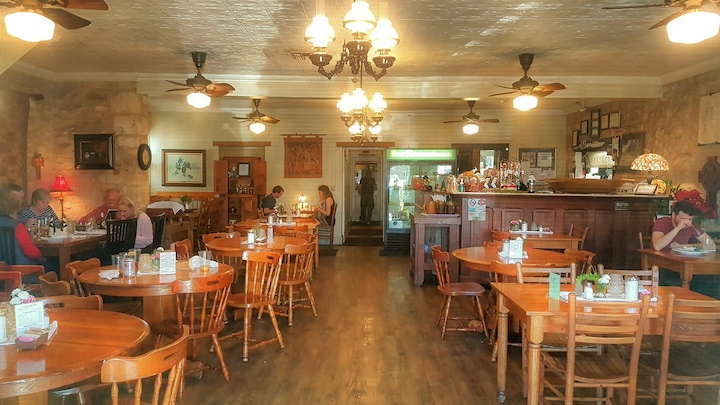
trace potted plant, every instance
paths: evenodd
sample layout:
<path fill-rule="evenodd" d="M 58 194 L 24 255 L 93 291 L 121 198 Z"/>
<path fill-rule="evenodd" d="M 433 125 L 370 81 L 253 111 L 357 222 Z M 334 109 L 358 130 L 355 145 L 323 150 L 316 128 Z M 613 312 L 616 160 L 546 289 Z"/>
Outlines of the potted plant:
<path fill-rule="evenodd" d="M 610 281 L 610 277 L 608 274 L 600 275 L 594 267 L 595 266 L 591 266 L 589 271 L 576 277 L 576 294 L 582 294 L 583 288 L 586 283 L 592 283 L 595 287 L 595 291 L 594 295 L 597 297 L 605 297 L 607 291 L 607 287 Z"/>
<path fill-rule="evenodd" d="M 180 201 L 183 205 L 185 209 L 188 209 L 189 207 L 190 202 L 192 202 L 192 198 L 190 196 L 186 195 L 182 195 L 180 198 Z"/>

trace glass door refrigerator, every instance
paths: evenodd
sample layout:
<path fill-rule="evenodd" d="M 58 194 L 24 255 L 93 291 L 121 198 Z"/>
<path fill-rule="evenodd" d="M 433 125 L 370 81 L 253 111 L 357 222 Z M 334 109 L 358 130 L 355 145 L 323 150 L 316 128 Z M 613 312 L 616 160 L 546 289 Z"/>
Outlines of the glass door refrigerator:
<path fill-rule="evenodd" d="M 424 185 L 426 189 L 439 190 L 446 177 L 454 172 L 456 164 L 456 151 L 452 149 L 386 149 L 386 180 L 387 195 L 385 200 L 387 204 L 386 210 L 384 244 L 386 250 L 410 250 L 410 214 L 422 213 L 421 200 Z"/>

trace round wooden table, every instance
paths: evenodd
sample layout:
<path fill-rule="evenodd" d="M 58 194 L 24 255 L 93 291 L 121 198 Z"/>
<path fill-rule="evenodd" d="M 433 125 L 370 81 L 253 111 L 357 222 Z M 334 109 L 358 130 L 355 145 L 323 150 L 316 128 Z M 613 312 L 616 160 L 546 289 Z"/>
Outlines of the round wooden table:
<path fill-rule="evenodd" d="M 19 396 L 19 403 L 47 403 L 47 395 L 46 391 L 99 375 L 104 360 L 111 357 L 126 354 L 141 343 L 149 334 L 149 325 L 140 318 L 117 312 L 65 309 L 48 309 L 49 320 L 58 322 L 58 331 L 49 343 L 34 350 L 17 350 L 14 345 L 0 346 L 2 357 L 0 361 L 0 399 Z"/>
<path fill-rule="evenodd" d="M 526 250 L 528 257 L 521 259 L 511 259 L 499 256 L 497 248 L 493 246 L 489 247 L 478 247 L 460 248 L 451 253 L 467 267 L 474 270 L 488 272 L 490 267 L 490 262 L 495 262 L 507 264 L 520 262 L 525 265 L 555 267 L 567 266 L 574 262 L 574 259 L 561 253 L 542 249 L 532 249 Z M 516 276 L 515 269 L 511 274 L 503 274 L 509 276 Z"/>
<path fill-rule="evenodd" d="M 304 239 L 295 237 L 279 236 L 274 236 L 273 242 L 267 243 L 260 243 L 250 244 L 246 243 L 247 239 L 246 237 L 238 238 L 223 238 L 212 240 L 207 243 L 207 248 L 213 251 L 243 251 L 247 250 L 254 251 L 273 251 L 280 254 L 283 254 L 287 245 L 301 245 L 307 242 Z"/>

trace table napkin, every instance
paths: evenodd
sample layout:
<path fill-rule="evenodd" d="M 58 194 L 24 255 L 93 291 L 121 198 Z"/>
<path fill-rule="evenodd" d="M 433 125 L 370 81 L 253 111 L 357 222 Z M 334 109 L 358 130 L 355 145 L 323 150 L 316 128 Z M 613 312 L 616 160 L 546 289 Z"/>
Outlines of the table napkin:
<path fill-rule="evenodd" d="M 119 278 L 119 271 L 117 270 L 101 270 L 99 273 L 99 277 L 103 279 L 110 280 L 112 279 Z"/>
<path fill-rule="evenodd" d="M 191 269 L 195 269 L 199 268 L 204 264 L 208 265 L 211 267 L 218 268 L 219 266 L 218 262 L 201 258 L 197 255 L 196 255 L 189 259 L 189 265 Z"/>

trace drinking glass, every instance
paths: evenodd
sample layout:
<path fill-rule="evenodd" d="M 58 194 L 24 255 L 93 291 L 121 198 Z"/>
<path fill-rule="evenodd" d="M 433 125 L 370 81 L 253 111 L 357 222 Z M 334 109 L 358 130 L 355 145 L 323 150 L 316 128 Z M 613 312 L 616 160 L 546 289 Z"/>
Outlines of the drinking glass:
<path fill-rule="evenodd" d="M 608 295 L 613 298 L 622 298 L 624 295 L 624 280 L 622 275 L 618 274 L 610 274 L 610 280 L 608 284 L 607 291 Z"/>
<path fill-rule="evenodd" d="M 203 273 L 208 273 L 210 269 L 209 262 L 211 259 L 212 261 L 212 255 L 211 251 L 207 250 L 202 250 L 198 252 L 198 253 L 202 263 L 201 264 L 200 271 Z"/>
<path fill-rule="evenodd" d="M 112 264 L 114 267 L 118 272 L 122 272 L 122 268 L 124 260 L 124 253 L 122 254 L 112 254 L 111 256 Z"/>

